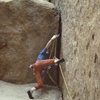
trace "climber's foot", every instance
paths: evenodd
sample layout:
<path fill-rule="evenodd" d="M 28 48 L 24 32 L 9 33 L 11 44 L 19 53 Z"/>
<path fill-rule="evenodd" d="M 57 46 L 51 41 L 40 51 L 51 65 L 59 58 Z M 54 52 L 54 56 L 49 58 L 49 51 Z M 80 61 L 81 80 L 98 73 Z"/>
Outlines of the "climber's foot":
<path fill-rule="evenodd" d="M 59 64 L 64 62 L 65 61 L 64 58 L 59 59 L 56 63 Z"/>
<path fill-rule="evenodd" d="M 30 90 L 28 91 L 27 92 L 27 93 L 30 99 L 34 99 L 34 96 L 33 98 L 32 94 Z"/>

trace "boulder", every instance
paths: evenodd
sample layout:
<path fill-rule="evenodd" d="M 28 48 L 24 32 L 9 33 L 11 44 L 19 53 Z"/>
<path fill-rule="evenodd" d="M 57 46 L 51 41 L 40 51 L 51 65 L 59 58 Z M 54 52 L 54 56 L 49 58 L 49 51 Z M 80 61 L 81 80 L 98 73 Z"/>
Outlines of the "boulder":
<path fill-rule="evenodd" d="M 34 77 L 31 70 L 28 69 L 28 66 L 33 63 L 34 63 L 38 54 L 42 48 L 44 48 L 45 45 L 52 35 L 57 33 L 58 31 L 58 20 L 56 16 L 57 16 L 57 10 L 54 5 L 46 1 L 38 0 L 1 0 L 0 3 L 0 79 L 6 81 L 17 83 L 23 83 L 34 82 Z"/>

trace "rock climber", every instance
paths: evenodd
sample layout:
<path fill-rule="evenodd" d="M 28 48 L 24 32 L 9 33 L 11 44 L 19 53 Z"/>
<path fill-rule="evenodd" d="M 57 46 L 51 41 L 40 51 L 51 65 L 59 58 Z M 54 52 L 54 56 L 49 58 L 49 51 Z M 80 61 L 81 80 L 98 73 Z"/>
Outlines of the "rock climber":
<path fill-rule="evenodd" d="M 53 64 L 58 64 L 65 61 L 64 60 L 63 58 L 61 59 L 56 58 L 52 59 L 49 59 L 49 55 L 48 51 L 51 45 L 55 39 L 59 37 L 59 35 L 54 35 L 49 41 L 46 45 L 44 49 L 40 52 L 35 63 L 29 66 L 29 68 L 30 68 L 34 71 L 35 75 L 35 76 L 37 83 L 34 87 L 27 91 L 28 95 L 30 99 L 34 99 L 34 97 L 32 95 L 33 91 L 37 90 L 38 89 L 45 87 L 44 86 L 42 79 L 42 74 L 41 76 L 42 70 L 43 68 Z"/>

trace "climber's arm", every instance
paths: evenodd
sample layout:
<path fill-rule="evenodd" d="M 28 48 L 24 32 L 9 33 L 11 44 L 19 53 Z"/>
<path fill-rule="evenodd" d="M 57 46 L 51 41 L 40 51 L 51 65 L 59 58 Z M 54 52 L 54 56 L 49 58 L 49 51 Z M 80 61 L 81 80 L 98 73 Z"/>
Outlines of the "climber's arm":
<path fill-rule="evenodd" d="M 48 50 L 51 45 L 53 41 L 53 39 L 50 39 L 48 43 L 46 44 L 45 48 Z"/>
<path fill-rule="evenodd" d="M 60 36 L 58 35 L 54 35 L 49 41 L 46 45 L 45 48 L 48 49 L 49 49 L 49 48 L 54 40 Z"/>

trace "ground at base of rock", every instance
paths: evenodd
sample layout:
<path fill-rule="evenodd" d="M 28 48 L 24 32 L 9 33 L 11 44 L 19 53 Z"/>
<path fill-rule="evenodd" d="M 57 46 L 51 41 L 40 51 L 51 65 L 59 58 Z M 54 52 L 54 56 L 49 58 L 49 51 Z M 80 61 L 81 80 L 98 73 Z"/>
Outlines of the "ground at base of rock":
<path fill-rule="evenodd" d="M 27 92 L 34 84 L 31 83 L 31 84 L 20 85 L 8 83 L 3 81 L 0 81 L 0 100 L 31 100 L 33 99 L 29 99 L 27 93 Z M 43 89 L 37 90 L 37 91 L 33 93 L 34 97 L 34 100 L 62 100 L 61 97 L 61 93 L 58 88 L 51 86 L 47 86 Z"/>

